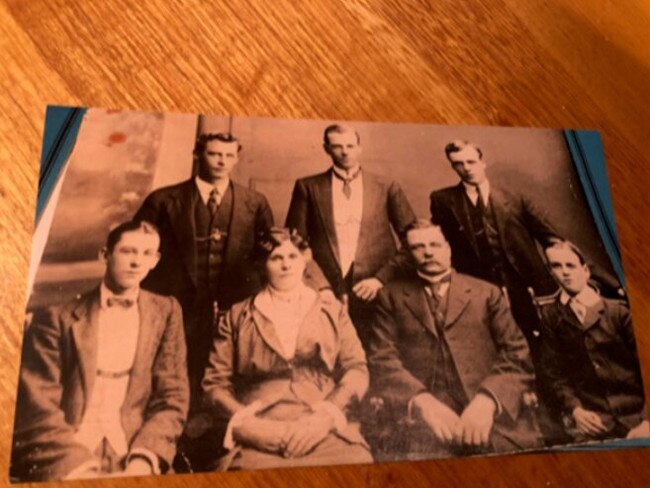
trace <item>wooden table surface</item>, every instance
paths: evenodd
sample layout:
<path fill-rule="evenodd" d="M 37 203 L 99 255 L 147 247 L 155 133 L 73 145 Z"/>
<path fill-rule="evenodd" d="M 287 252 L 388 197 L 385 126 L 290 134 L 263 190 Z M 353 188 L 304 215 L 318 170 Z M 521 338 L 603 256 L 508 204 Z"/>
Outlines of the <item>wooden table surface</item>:
<path fill-rule="evenodd" d="M 377 121 L 591 128 L 602 131 L 646 387 L 650 384 L 650 265 L 648 255 L 650 96 L 649 10 L 647 0 L 440 0 L 364 2 L 349 0 L 268 2 L 132 1 L 0 0 L 0 159 L 2 166 L 0 185 L 0 346 L 5 353 L 0 372 L 0 479 L 6 483 L 25 296 L 45 105 L 58 104 L 149 110 Z M 352 467 L 302 469 L 104 481 L 95 486 L 233 486 L 510 486 L 646 486 L 650 475 L 650 449 L 613 452 L 535 455 Z M 68 486 L 92 486 L 83 482 Z"/>

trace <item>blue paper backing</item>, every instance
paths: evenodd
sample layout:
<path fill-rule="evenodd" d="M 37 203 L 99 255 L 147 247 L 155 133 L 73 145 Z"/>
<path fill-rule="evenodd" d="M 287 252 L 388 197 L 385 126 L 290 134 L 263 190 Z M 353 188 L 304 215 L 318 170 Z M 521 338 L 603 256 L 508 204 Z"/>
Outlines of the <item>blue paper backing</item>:
<path fill-rule="evenodd" d="M 36 207 L 35 221 L 37 225 L 73 147 L 86 110 L 85 108 L 72 107 L 48 106 L 46 113 L 41 159 Z"/>

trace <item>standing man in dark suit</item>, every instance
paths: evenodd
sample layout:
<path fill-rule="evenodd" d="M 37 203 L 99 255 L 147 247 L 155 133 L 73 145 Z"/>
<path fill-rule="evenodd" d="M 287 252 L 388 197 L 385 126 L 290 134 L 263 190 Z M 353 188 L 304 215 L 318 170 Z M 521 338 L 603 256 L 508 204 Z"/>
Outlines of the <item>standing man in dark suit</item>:
<path fill-rule="evenodd" d="M 495 284 L 505 292 L 515 319 L 528 340 L 534 354 L 537 349 L 537 338 L 539 334 L 539 320 L 528 289 L 532 288 L 536 295 L 549 295 L 557 291 L 557 286 L 550 275 L 536 246 L 536 241 L 544 246 L 560 238 L 545 216 L 526 196 L 505 190 L 491 184 L 486 175 L 486 166 L 481 150 L 475 145 L 466 141 L 454 141 L 445 146 L 445 153 L 453 169 L 462 180 L 458 185 L 432 192 L 430 199 L 431 221 L 440 225 L 452 249 L 453 266 L 458 272 L 468 274 Z"/>
<path fill-rule="evenodd" d="M 425 220 L 418 220 L 407 229 L 405 239 L 417 269 L 410 277 L 390 282 L 379 292 L 368 359 L 371 373 L 372 391 L 383 400 L 392 433 L 383 447 L 386 460 L 440 457 L 491 452 L 504 452 L 540 446 L 540 435 L 530 410 L 524 408 L 525 396 L 534 386 L 533 368 L 526 340 L 512 318 L 504 297 L 497 287 L 485 281 L 456 272 L 451 266 L 452 251 L 440 228 Z"/>
<path fill-rule="evenodd" d="M 266 198 L 261 194 L 231 181 L 230 174 L 237 163 L 241 146 L 238 140 L 230 134 L 202 134 L 198 139 L 194 151 L 198 161 L 198 176 L 181 183 L 156 190 L 147 197 L 133 220 L 147 220 L 158 226 L 161 238 L 161 261 L 143 283 L 143 288 L 159 293 L 176 297 L 182 305 L 188 349 L 188 369 L 192 398 L 192 412 L 200 406 L 202 394 L 200 384 L 207 363 L 215 319 L 215 309 L 226 310 L 234 303 L 254 294 L 260 287 L 259 280 L 250 262 L 256 236 L 273 226 L 273 216 Z"/>
<path fill-rule="evenodd" d="M 359 135 L 352 127 L 331 124 L 324 132 L 324 150 L 332 160 L 333 166 L 325 172 L 298 180 L 294 188 L 286 222 L 287 227 L 295 229 L 309 240 L 313 253 L 313 257 L 324 273 L 338 298 L 348 302 L 349 312 L 365 348 L 368 336 L 367 325 L 370 313 L 368 303 L 372 301 L 381 287 L 398 274 L 408 257 L 398 253 L 392 231 L 399 235 L 415 217 L 406 197 L 397 183 L 372 174 L 361 167 L 361 155 L 362 149 Z"/>
<path fill-rule="evenodd" d="M 562 288 L 556 299 L 541 309 L 542 327 L 541 360 L 538 375 L 558 404 L 564 416 L 564 426 L 572 441 L 602 440 L 620 437 L 641 438 L 650 436 L 643 385 L 631 319 L 627 303 L 601 297 L 589 284 L 590 272 L 583 255 L 576 246 L 568 242 L 558 242 L 545 249 L 545 254 L 552 273 Z"/>
<path fill-rule="evenodd" d="M 140 282 L 158 262 L 159 237 L 154 226 L 145 222 L 129 222 L 119 226 L 110 233 L 101 255 L 106 264 L 105 276 L 100 286 L 70 302 L 36 314 L 24 337 L 12 455 L 11 476 L 21 481 L 42 481 L 96 477 L 115 474 L 142 475 L 165 472 L 171 465 L 188 410 L 189 397 L 182 318 L 178 302 L 173 298 L 156 295 L 140 289 Z"/>

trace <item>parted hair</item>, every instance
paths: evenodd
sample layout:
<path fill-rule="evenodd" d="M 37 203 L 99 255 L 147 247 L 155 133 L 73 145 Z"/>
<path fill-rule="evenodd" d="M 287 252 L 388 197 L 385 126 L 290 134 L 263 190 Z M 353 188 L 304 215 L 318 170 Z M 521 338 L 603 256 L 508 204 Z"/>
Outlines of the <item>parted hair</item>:
<path fill-rule="evenodd" d="M 552 240 L 548 245 L 544 247 L 544 252 L 546 256 L 546 250 L 553 249 L 562 249 L 567 250 L 571 252 L 577 256 L 581 265 L 587 264 L 587 260 L 581 250 L 573 243 L 569 241 L 565 240 Z"/>
<path fill-rule="evenodd" d="M 482 159 L 483 154 L 481 149 L 477 145 L 466 140 L 455 140 L 445 145 L 445 155 L 449 161 L 450 154 L 461 151 L 467 147 L 470 147 L 476 150 L 478 154 L 480 159 Z"/>
<path fill-rule="evenodd" d="M 353 132 L 356 136 L 357 144 L 360 144 L 360 135 L 356 130 L 349 126 L 338 124 L 332 124 L 325 128 L 323 137 L 323 141 L 326 146 L 330 144 L 329 138 L 329 134 L 334 133 L 340 133 Z"/>
<path fill-rule="evenodd" d="M 200 156 L 204 151 L 208 142 L 216 140 L 227 143 L 231 143 L 236 142 L 238 145 L 238 152 L 242 150 L 242 146 L 238 139 L 230 133 L 206 133 L 200 135 L 195 142 L 194 153 L 195 156 Z"/>
<path fill-rule="evenodd" d="M 138 231 L 147 234 L 155 234 L 159 235 L 159 231 L 155 225 L 147 221 L 141 220 L 143 221 L 128 221 L 120 224 L 109 232 L 106 242 L 106 249 L 108 253 L 111 253 L 116 245 L 119 241 L 124 233 L 129 232 Z"/>
<path fill-rule="evenodd" d="M 269 256 L 274 250 L 285 242 L 290 241 L 296 248 L 302 252 L 309 248 L 308 241 L 300 235 L 296 229 L 283 228 L 277 227 L 272 227 L 259 235 L 256 244 L 256 260 L 261 263 L 265 263 Z"/>

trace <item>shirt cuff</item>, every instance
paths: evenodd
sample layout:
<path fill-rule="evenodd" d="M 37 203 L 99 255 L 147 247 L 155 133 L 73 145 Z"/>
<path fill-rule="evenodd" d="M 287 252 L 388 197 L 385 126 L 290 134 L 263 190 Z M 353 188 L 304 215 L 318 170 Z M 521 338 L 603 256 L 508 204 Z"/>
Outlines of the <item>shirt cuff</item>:
<path fill-rule="evenodd" d="M 228 450 L 232 450 L 234 448 L 235 444 L 233 437 L 233 429 L 241 425 L 242 422 L 247 418 L 255 415 L 262 407 L 262 402 L 258 400 L 240 410 L 233 415 L 228 423 L 223 443 L 223 447 Z"/>
<path fill-rule="evenodd" d="M 422 395 L 429 395 L 433 396 L 428 392 L 426 391 L 422 391 L 411 397 L 407 405 L 407 413 L 406 420 L 408 424 L 413 424 L 417 421 L 413 415 L 413 404 L 416 398 Z"/>
<path fill-rule="evenodd" d="M 333 403 L 329 401 L 322 401 L 312 405 L 312 410 L 317 413 L 325 413 L 329 415 L 333 418 L 334 422 L 334 427 L 337 432 L 342 432 L 346 427 L 348 422 L 346 417 L 344 413 Z"/>
<path fill-rule="evenodd" d="M 80 476 L 89 471 L 95 471 L 99 477 L 100 467 L 100 462 L 96 459 L 91 459 L 86 461 L 69 472 L 62 480 L 71 480 L 78 479 Z"/>
<path fill-rule="evenodd" d="M 149 462 L 151 466 L 152 470 L 152 474 L 157 475 L 161 474 L 160 463 L 157 455 L 156 455 L 151 451 L 145 448 L 134 448 L 127 456 L 125 464 L 126 466 L 130 463 L 132 459 L 137 458 L 143 458 Z"/>
<path fill-rule="evenodd" d="M 498 417 L 503 412 L 503 408 L 500 402 L 497 397 L 493 392 L 488 389 L 483 387 L 479 391 L 479 393 L 482 393 L 489 397 L 495 402 L 496 406 L 495 418 L 496 417 Z"/>

